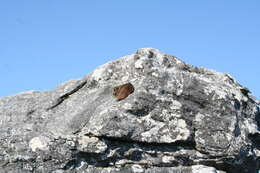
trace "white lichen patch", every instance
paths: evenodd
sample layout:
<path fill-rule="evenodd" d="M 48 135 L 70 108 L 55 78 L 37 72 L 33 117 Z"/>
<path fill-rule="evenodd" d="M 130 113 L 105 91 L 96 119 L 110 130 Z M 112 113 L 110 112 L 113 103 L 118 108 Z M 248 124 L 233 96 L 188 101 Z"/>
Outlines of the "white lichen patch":
<path fill-rule="evenodd" d="M 170 121 L 169 123 L 169 127 L 171 127 L 170 132 L 171 134 L 176 135 L 177 133 L 177 136 L 175 136 L 174 141 L 183 140 L 187 140 L 189 137 L 191 132 L 190 131 L 187 127 L 187 125 L 185 121 L 186 120 L 180 119 L 175 120 L 177 119 Z"/>
<path fill-rule="evenodd" d="M 115 166 L 118 166 L 119 167 L 128 163 L 129 163 L 129 160 L 125 159 L 120 159 L 122 160 L 119 160 L 115 162 Z"/>
<path fill-rule="evenodd" d="M 143 65 L 141 64 L 143 64 L 143 60 L 142 59 L 138 59 L 135 63 L 134 65 L 136 69 L 143 69 Z"/>
<path fill-rule="evenodd" d="M 172 138 L 170 134 L 169 129 L 165 129 L 162 133 L 164 134 L 160 136 L 160 141 L 162 142 L 169 143 L 177 141 L 176 140 Z"/>
<path fill-rule="evenodd" d="M 199 112 L 199 113 L 196 114 L 194 121 L 196 123 L 200 123 L 202 120 L 203 122 L 203 120 L 205 116 L 206 115 L 204 115 Z"/>
<path fill-rule="evenodd" d="M 215 168 L 202 165 L 195 165 L 191 167 L 193 168 L 192 169 L 191 173 L 218 173 L 218 172 Z"/>
<path fill-rule="evenodd" d="M 132 108 L 132 104 L 126 102 L 122 107 L 123 109 L 127 110 L 131 110 Z"/>
<path fill-rule="evenodd" d="M 149 139 L 155 134 L 157 134 L 160 128 L 159 126 L 156 126 L 150 129 L 150 130 L 145 132 L 141 134 L 142 138 L 146 139 L 144 141 L 146 140 L 151 141 Z"/>
<path fill-rule="evenodd" d="M 118 151 L 119 153 L 120 148 L 115 148 L 117 149 L 110 149 L 108 155 L 107 153 L 107 158 L 118 156 L 119 156 Z"/>
<path fill-rule="evenodd" d="M 227 133 L 226 136 L 227 141 L 231 141 L 233 137 L 231 134 Z"/>
<path fill-rule="evenodd" d="M 159 73 L 158 72 L 154 72 L 153 71 L 152 76 L 157 77 L 159 77 Z"/>
<path fill-rule="evenodd" d="M 87 164 L 84 160 L 80 160 L 76 168 L 76 170 L 80 170 L 82 168 Z M 63 173 L 62 171 L 61 173 Z M 55 173 L 56 173 L 56 172 L 55 171 Z"/>
<path fill-rule="evenodd" d="M 165 163 L 170 163 L 174 160 L 175 160 L 173 156 L 163 156 L 162 158 L 162 162 Z"/>
<path fill-rule="evenodd" d="M 180 119 L 178 121 L 178 127 L 183 129 L 187 127 L 187 125 L 185 121 L 186 120 Z"/>
<path fill-rule="evenodd" d="M 129 76 L 127 75 L 125 76 L 123 76 L 121 80 L 123 81 L 121 82 L 125 82 L 129 80 Z"/>
<path fill-rule="evenodd" d="M 79 143 L 78 150 L 82 151 L 87 152 L 102 153 L 103 152 L 107 149 L 107 145 L 102 141 L 95 137 L 81 136 L 80 137 L 78 140 L 78 145 Z"/>
<path fill-rule="evenodd" d="M 174 110 L 178 110 L 181 109 L 182 105 L 179 101 L 175 100 L 172 100 L 172 104 L 170 105 L 170 109 Z"/>
<path fill-rule="evenodd" d="M 245 119 L 243 122 L 244 127 L 246 128 L 248 133 L 254 134 L 259 132 L 257 126 L 254 122 L 249 120 L 250 119 Z"/>
<path fill-rule="evenodd" d="M 168 75 L 172 76 L 172 79 L 167 81 L 166 88 L 174 93 L 178 96 L 182 94 L 183 92 L 184 83 L 184 79 L 182 78 L 177 77 L 176 75 L 177 73 L 175 72 L 178 72 L 174 70 L 173 72 Z M 179 72 L 178 75 L 181 75 Z"/>
<path fill-rule="evenodd" d="M 177 58 L 175 58 L 176 60 L 176 65 L 184 63 L 182 61 Z"/>
<path fill-rule="evenodd" d="M 50 141 L 50 139 L 46 137 L 42 136 L 38 136 L 40 137 L 35 137 L 31 139 L 29 143 L 29 148 L 30 146 L 31 150 L 35 152 L 37 149 L 45 151 L 49 149 L 48 145 Z"/>
<path fill-rule="evenodd" d="M 176 125 L 176 130 L 174 130 L 178 132 L 177 138 L 176 136 L 176 140 L 184 140 L 188 139 L 190 135 L 190 131 L 187 127 L 187 125 L 185 121 L 186 120 L 180 119 L 176 122 L 178 122 Z"/>
<path fill-rule="evenodd" d="M 106 66 L 109 64 L 106 64 L 102 66 L 97 68 L 98 69 L 94 70 L 92 74 L 91 73 L 92 78 L 98 81 L 98 80 L 102 79 L 102 77 L 106 69 Z"/>
<path fill-rule="evenodd" d="M 170 114 L 170 118 L 175 117 L 175 118 L 179 118 L 183 116 L 182 115 L 181 113 L 170 113 L 169 116 Z"/>
<path fill-rule="evenodd" d="M 208 84 L 204 89 L 204 93 L 207 95 L 209 95 L 212 93 L 214 93 L 213 98 L 215 100 L 220 99 L 224 99 L 228 97 L 233 95 L 237 100 L 240 100 L 247 101 L 247 97 L 244 96 L 241 92 L 238 85 L 236 83 L 232 84 L 226 82 L 227 76 L 226 74 L 218 72 L 214 72 L 214 75 L 209 77 L 199 77 L 198 79 Z"/>
<path fill-rule="evenodd" d="M 58 86 L 60 87 L 57 88 L 63 88 L 63 93 L 60 94 L 62 94 L 70 91 L 74 88 L 79 84 L 81 84 L 79 83 L 83 81 L 79 79 L 72 79 L 74 80 L 70 80 L 65 82 Z"/>
<path fill-rule="evenodd" d="M 131 166 L 132 170 L 133 173 L 143 173 L 144 172 L 144 168 L 142 168 L 142 166 L 135 164 Z"/>
<path fill-rule="evenodd" d="M 161 132 L 159 133 L 163 134 L 160 136 L 160 141 L 168 143 L 173 142 L 180 140 L 187 140 L 189 137 L 191 132 L 190 131 L 187 127 L 185 120 L 181 119 L 176 119 L 169 122 L 169 124 L 170 128 L 162 128 Z"/>
<path fill-rule="evenodd" d="M 151 117 L 144 117 L 143 120 L 143 124 L 144 122 L 145 126 L 149 127 L 153 127 L 150 130 L 146 131 L 141 134 L 142 140 L 144 141 L 155 142 L 153 141 L 152 141 L 152 137 L 154 134 L 158 134 L 159 129 L 161 129 L 165 124 L 161 122 L 157 122 L 151 119 L 149 118 Z"/>
<path fill-rule="evenodd" d="M 259 150 L 255 148 L 253 150 L 257 157 L 260 157 L 260 150 Z"/>

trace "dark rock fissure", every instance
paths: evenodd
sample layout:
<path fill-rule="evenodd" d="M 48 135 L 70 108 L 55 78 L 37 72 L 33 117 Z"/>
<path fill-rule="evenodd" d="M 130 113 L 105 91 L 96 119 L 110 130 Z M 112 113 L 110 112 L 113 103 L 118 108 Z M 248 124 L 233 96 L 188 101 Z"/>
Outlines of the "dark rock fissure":
<path fill-rule="evenodd" d="M 237 137 L 241 135 L 241 131 L 239 125 L 239 116 L 237 112 L 235 113 L 236 115 L 236 119 L 234 132 L 234 136 Z"/>
<path fill-rule="evenodd" d="M 174 167 L 182 165 L 183 166 L 190 166 L 194 164 L 193 160 L 187 155 L 179 156 L 174 157 L 179 159 L 167 164 L 160 164 L 152 163 L 146 164 L 137 162 L 142 158 L 137 159 L 137 155 L 142 153 L 136 153 L 132 158 L 121 155 L 116 157 L 103 157 L 107 154 L 108 150 L 101 154 L 84 152 L 80 151 L 74 150 L 73 159 L 67 162 L 67 163 L 63 168 L 63 170 L 76 169 L 81 162 L 85 162 L 89 165 L 106 168 L 107 167 L 116 167 L 115 162 L 121 159 L 127 159 L 131 161 L 120 166 L 137 164 L 141 165 L 145 168 L 154 167 Z M 196 143 L 193 141 L 177 141 L 173 143 L 151 143 L 136 141 L 129 141 L 129 139 L 111 137 L 103 136 L 96 136 L 89 134 L 89 136 L 98 138 L 101 140 L 106 142 L 110 149 L 117 148 L 121 148 L 119 153 L 123 153 L 133 146 L 142 148 L 144 153 L 147 149 L 155 151 L 160 152 L 175 152 L 181 148 L 183 149 L 200 151 L 196 149 Z M 241 172 L 241 165 L 236 167 L 230 163 L 235 159 L 231 157 L 229 161 L 223 156 L 210 156 L 208 161 L 204 160 L 196 162 L 196 164 L 201 164 L 206 166 L 210 166 L 220 170 L 228 172 L 232 172 L 240 170 Z M 216 164 L 215 158 L 219 160 Z M 157 157 L 157 154 L 154 154 L 153 157 Z M 252 161 L 249 162 L 252 163 Z"/>
<path fill-rule="evenodd" d="M 248 95 L 250 92 L 251 91 L 247 88 L 243 88 L 239 90 L 244 94 L 244 95 L 248 97 Z"/>
<path fill-rule="evenodd" d="M 115 162 L 121 159 L 126 159 L 130 160 L 128 164 L 134 164 L 135 162 L 141 164 L 137 162 L 140 161 L 142 153 L 145 153 L 146 150 L 151 150 L 159 152 L 174 152 L 183 149 L 192 150 L 196 150 L 196 145 L 194 141 L 178 141 L 171 143 L 156 143 L 154 142 L 150 143 L 138 141 L 132 141 L 126 138 L 122 138 L 103 136 L 97 136 L 89 134 L 85 136 L 95 137 L 102 141 L 106 142 L 110 149 L 119 148 L 120 155 L 116 157 L 103 157 L 108 153 L 108 149 L 103 153 L 100 154 L 94 153 L 85 152 L 74 150 L 73 158 L 65 165 L 63 169 L 66 170 L 76 168 L 79 163 L 83 161 L 91 165 L 98 167 L 115 167 Z M 180 160 L 169 164 L 148 164 L 143 166 L 149 167 L 153 166 L 160 167 L 169 167 L 178 166 L 183 164 L 187 166 L 192 165 L 192 160 L 190 160 L 188 156 L 179 156 Z M 132 152 L 133 156 L 123 156 L 123 153 L 127 151 L 128 149 L 136 147 L 143 149 L 143 152 L 138 152 L 133 153 Z M 153 157 L 156 157 L 158 155 L 156 154 L 149 154 Z M 106 158 L 105 160 L 102 158 Z"/>
<path fill-rule="evenodd" d="M 53 109 L 59 105 L 67 99 L 69 98 L 69 96 L 73 94 L 79 90 L 83 87 L 84 87 L 84 85 L 88 82 L 86 81 L 83 82 L 76 87 L 71 91 L 65 94 L 58 98 L 55 104 L 50 107 L 46 109 L 47 111 Z"/>
<path fill-rule="evenodd" d="M 196 147 L 196 143 L 193 141 L 178 141 L 171 143 L 163 143 L 149 142 L 151 143 L 146 142 L 129 140 L 130 139 L 124 138 L 111 137 L 105 136 L 93 136 L 99 138 L 101 140 L 103 139 L 112 142 L 126 143 L 131 144 L 137 144 L 144 147 L 147 146 L 152 147 L 150 146 L 159 147 L 174 147 L 178 146 L 185 147 L 192 149 L 195 149 Z"/>

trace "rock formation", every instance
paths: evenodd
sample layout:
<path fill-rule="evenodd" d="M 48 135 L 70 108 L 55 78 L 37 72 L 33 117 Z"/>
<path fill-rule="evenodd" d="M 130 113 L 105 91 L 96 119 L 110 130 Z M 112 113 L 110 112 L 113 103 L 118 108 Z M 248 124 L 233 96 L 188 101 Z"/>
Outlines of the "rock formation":
<path fill-rule="evenodd" d="M 151 48 L 143 48 L 133 54 L 108 63 L 100 67 L 81 79 L 69 81 L 50 91 L 29 91 L 0 99 L 0 173 L 106 173 L 126 172 L 147 173 L 214 173 L 218 172 L 237 173 L 257 173 L 260 166 L 260 135 L 259 131 L 260 123 L 258 101 L 251 94 L 249 90 L 238 83 L 229 75 L 204 68 L 196 67 L 189 65 L 174 57 Z M 113 88 L 129 82 L 134 85 L 134 92 L 124 99 L 119 101 L 113 96 Z"/>

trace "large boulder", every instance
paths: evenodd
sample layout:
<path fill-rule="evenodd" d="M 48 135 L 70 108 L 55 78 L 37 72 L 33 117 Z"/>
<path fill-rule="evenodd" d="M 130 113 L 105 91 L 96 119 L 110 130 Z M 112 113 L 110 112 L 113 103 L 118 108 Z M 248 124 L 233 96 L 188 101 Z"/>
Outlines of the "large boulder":
<path fill-rule="evenodd" d="M 230 75 L 203 68 L 188 65 L 175 57 L 151 48 L 143 48 L 133 54 L 108 63 L 103 65 L 81 79 L 69 81 L 50 91 L 29 91 L 0 99 L 0 173 L 36 173 L 49 172 L 58 173 L 75 172 L 82 173 L 95 172 L 99 173 L 116 172 L 139 172 L 150 173 L 165 172 L 202 173 L 207 172 L 256 173 L 260 166 L 260 135 L 259 130 L 260 124 L 259 101 L 251 95 L 250 91 L 235 81 Z M 114 87 L 130 82 L 134 87 L 134 92 L 124 99 L 118 100 L 113 95 Z"/>

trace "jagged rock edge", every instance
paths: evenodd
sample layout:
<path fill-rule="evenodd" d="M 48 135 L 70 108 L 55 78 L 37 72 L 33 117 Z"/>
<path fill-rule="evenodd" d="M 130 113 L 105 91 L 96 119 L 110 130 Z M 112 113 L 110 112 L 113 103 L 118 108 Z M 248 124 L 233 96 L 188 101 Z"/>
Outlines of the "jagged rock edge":
<path fill-rule="evenodd" d="M 92 166 L 100 168 L 115 168 L 119 166 L 121 167 L 127 165 L 134 165 L 136 164 L 141 166 L 146 169 L 148 168 L 155 167 L 174 167 L 179 166 L 177 162 L 169 164 L 161 164 L 145 163 L 141 163 L 133 160 L 133 161 L 126 162 L 122 164 L 116 164 L 114 163 L 118 160 L 111 158 L 107 158 L 104 160 L 97 160 L 102 158 L 102 154 L 106 153 L 108 151 L 107 150 L 102 153 L 94 153 L 78 151 L 77 149 L 73 150 L 74 154 L 74 157 L 68 161 L 62 169 L 62 170 L 66 170 L 77 169 L 77 165 L 80 165 L 81 160 L 85 160 L 87 164 L 87 166 Z M 91 134 L 86 134 L 86 136 L 99 138 L 98 139 L 106 142 L 104 143 L 120 143 L 115 145 L 122 145 L 120 146 L 131 145 L 138 146 L 141 148 L 149 147 L 153 148 L 157 148 L 157 151 L 163 151 L 166 147 L 169 148 L 175 148 L 178 150 L 177 151 L 181 149 L 190 149 L 194 150 L 203 154 L 207 154 L 200 151 L 201 150 L 196 149 L 196 145 L 195 141 L 178 141 L 171 143 L 157 143 L 153 142 L 153 143 L 144 142 L 127 140 L 128 139 L 114 137 L 102 136 L 95 136 Z M 193 163 L 190 163 L 182 166 L 202 165 L 217 168 L 215 169 L 226 171 L 223 167 L 225 167 L 229 165 L 227 160 L 222 160 L 228 158 L 224 155 L 220 156 L 212 156 L 208 157 L 208 160 L 204 160 Z M 98 158 L 94 163 L 99 163 L 98 165 L 94 164 L 90 164 L 86 161 L 86 157 L 97 158 Z M 230 157 L 229 158 L 230 160 L 234 160 L 236 158 Z M 114 162 L 113 165 L 112 165 L 108 163 Z M 230 164 L 230 167 L 234 166 Z M 145 149 L 143 152 L 145 153 Z M 218 161 L 218 163 L 215 162 Z M 109 146 L 108 149 L 110 148 Z M 192 161 L 191 159 L 190 162 Z"/>

